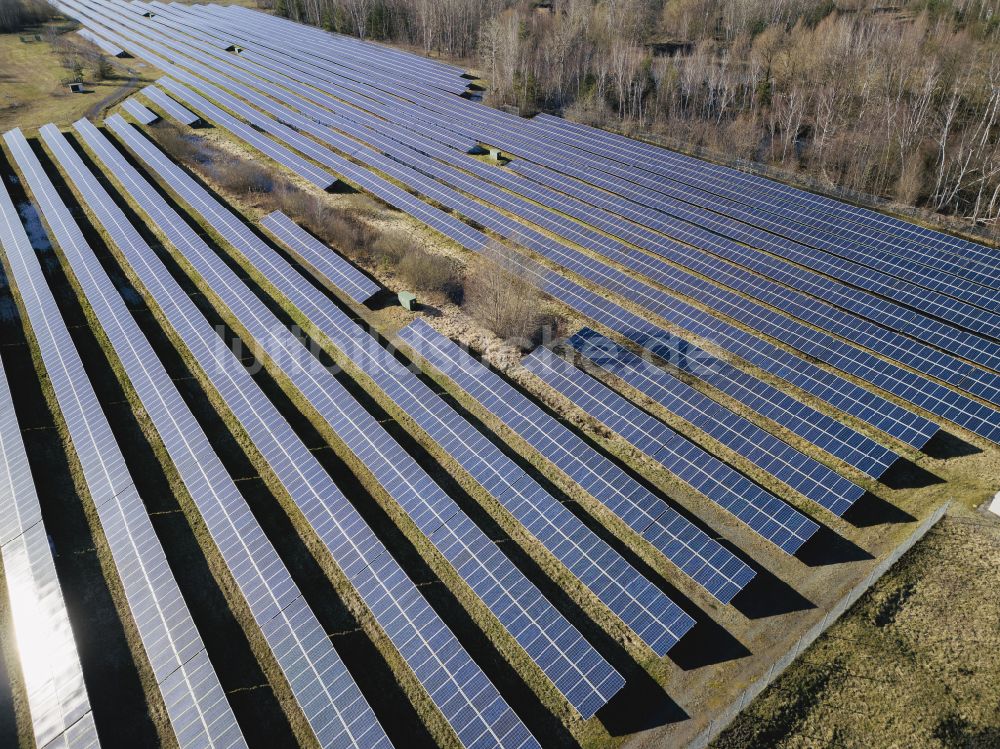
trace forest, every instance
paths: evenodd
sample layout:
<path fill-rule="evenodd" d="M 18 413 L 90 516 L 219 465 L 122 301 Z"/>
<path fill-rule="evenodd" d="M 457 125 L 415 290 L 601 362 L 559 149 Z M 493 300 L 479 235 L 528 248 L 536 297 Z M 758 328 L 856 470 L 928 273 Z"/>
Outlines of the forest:
<path fill-rule="evenodd" d="M 742 166 L 862 201 L 877 199 L 924 214 L 934 213 L 993 238 L 1000 234 L 1000 6 L 998 0 L 778 0 L 557 0 L 542 3 L 496 0 L 260 0 L 281 15 L 360 37 L 405 44 L 471 65 L 483 73 L 487 103 L 515 108 L 524 115 L 545 111 L 652 140 L 677 149 Z"/>

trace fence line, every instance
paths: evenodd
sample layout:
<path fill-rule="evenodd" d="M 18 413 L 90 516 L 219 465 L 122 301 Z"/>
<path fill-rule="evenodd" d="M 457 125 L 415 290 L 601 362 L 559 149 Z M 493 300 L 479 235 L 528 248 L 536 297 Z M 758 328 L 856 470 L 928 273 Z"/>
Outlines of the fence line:
<path fill-rule="evenodd" d="M 905 541 L 898 546 L 883 560 L 875 565 L 867 577 L 852 588 L 829 610 L 823 618 L 806 631 L 786 653 L 772 664 L 766 673 L 753 682 L 687 744 L 688 749 L 704 749 L 732 722 L 743 709 L 767 687 L 822 634 L 838 619 L 908 551 L 934 527 L 944 515 L 950 505 L 950 501 L 946 501 L 918 526 Z"/>

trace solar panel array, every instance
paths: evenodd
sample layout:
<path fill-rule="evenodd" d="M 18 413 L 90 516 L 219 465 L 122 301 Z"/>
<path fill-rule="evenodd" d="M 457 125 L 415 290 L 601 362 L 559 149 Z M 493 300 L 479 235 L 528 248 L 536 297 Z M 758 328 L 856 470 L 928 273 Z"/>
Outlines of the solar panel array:
<path fill-rule="evenodd" d="M 523 361 L 525 367 L 584 411 L 654 460 L 663 464 L 691 486 L 747 524 L 753 530 L 789 554 L 794 553 L 820 528 L 815 522 L 753 483 L 605 386 L 545 348 L 538 348 Z"/>
<path fill-rule="evenodd" d="M 791 382 L 884 430 L 916 445 L 922 445 L 935 429 L 933 424 L 845 380 L 677 300 L 669 304 L 656 299 L 652 289 L 631 278 L 622 283 L 623 275 L 606 266 L 580 261 L 581 255 L 551 242 L 546 245 L 545 238 L 524 229 L 522 225 L 500 216 L 497 212 L 478 208 L 456 194 L 411 176 L 407 183 L 510 237 L 515 237 L 537 251 L 559 254 L 561 264 L 614 291 L 638 299 L 641 304 L 669 320 L 676 321 L 678 313 L 686 325 L 702 335 L 728 336 L 739 354 L 762 368 L 788 375 L 789 369 L 794 372 Z M 989 420 L 991 410 L 976 406 L 950 392 L 907 377 L 905 372 L 900 376 L 907 383 L 895 385 L 898 393 L 916 399 L 930 394 L 945 400 L 941 408 L 968 427 L 992 433 L 994 428 Z M 259 127 L 266 129 L 323 163 L 337 168 L 337 162 L 316 148 L 313 142 L 303 144 L 300 137 L 211 86 L 195 83 L 187 77 L 187 82 L 212 93 Z M 873 359 L 869 358 L 864 366 L 851 362 L 845 371 L 863 375 Z M 255 103 L 269 111 L 281 113 L 282 109 L 259 98 Z M 811 355 L 826 352 L 825 341 L 821 341 L 808 349 Z M 311 123 L 299 117 L 295 126 L 309 130 Z M 494 190 L 493 198 L 505 203 L 502 193 Z M 383 159 L 377 166 L 391 173 Z M 845 405 L 845 397 L 854 402 Z M 320 138 L 325 134 L 311 131 Z"/>
<path fill-rule="evenodd" d="M 661 152 L 637 165 L 634 157 L 626 159 L 630 164 L 623 169 L 612 167 L 637 183 L 648 185 L 653 189 L 667 191 L 674 189 L 678 175 L 683 175 L 680 189 L 686 194 L 695 194 L 700 205 L 712 204 L 712 209 L 739 215 L 746 223 L 769 229 L 774 233 L 881 268 L 905 275 L 908 267 L 920 274 L 922 282 L 938 276 L 936 287 L 959 295 L 965 285 L 980 283 L 987 287 L 995 284 L 989 273 L 989 261 L 984 265 L 977 260 L 956 258 L 952 250 L 943 250 L 926 241 L 906 248 L 894 245 L 872 232 L 859 233 L 846 222 L 827 216 L 828 228 L 818 229 L 802 219 L 810 217 L 810 209 L 800 201 L 794 201 L 793 208 L 762 196 L 777 192 L 787 196 L 791 188 L 730 170 L 723 176 L 713 173 L 712 166 L 681 158 L 676 153 Z M 553 130 L 569 129 L 578 143 L 583 136 L 589 150 L 601 160 L 621 164 L 620 147 L 606 134 L 559 123 Z M 827 205 L 844 206 L 827 198 Z M 735 190 L 730 186 L 740 183 L 743 187 Z M 541 120 L 551 128 L 552 120 Z"/>
<path fill-rule="evenodd" d="M 493 612 L 579 711 L 588 717 L 624 685 L 621 678 L 469 519 L 367 411 L 317 362 L 303 345 L 278 322 L 218 257 L 205 248 L 202 253 L 187 252 L 188 260 L 230 308 L 239 314 L 243 327 L 269 348 L 276 363 L 407 513 L 421 531 L 434 543 Z M 223 236 L 242 252 L 255 256 L 262 274 L 271 266 L 280 266 L 285 262 L 212 198 L 146 142 L 126 132 L 124 140 Z M 118 134 L 129 127 L 119 120 L 108 122 Z M 297 284 L 311 289 L 296 273 Z"/>
<path fill-rule="evenodd" d="M 649 397 L 670 412 L 696 427 L 808 498 L 839 516 L 844 514 L 864 492 L 862 488 L 844 479 L 828 468 L 719 404 L 650 362 L 618 345 L 591 329 L 584 328 L 568 339 L 567 343 L 589 360 Z"/>
<path fill-rule="evenodd" d="M 580 438 L 455 344 L 436 331 L 425 321 L 418 319 L 399 332 L 399 337 L 438 370 L 447 376 L 595 498 L 660 551 L 683 572 L 723 603 L 729 603 L 755 576 L 754 570 Z"/>
<path fill-rule="evenodd" d="M 191 496 L 209 532 L 283 672 L 320 745 L 389 746 L 388 739 L 281 560 L 181 396 L 92 252 L 82 244 L 66 254 L 90 303 Z M 152 252 L 55 127 L 47 126 L 41 130 L 43 138 L 119 249 L 129 246 L 133 252 Z"/>
<path fill-rule="evenodd" d="M 150 85 L 145 87 L 140 91 L 145 97 L 158 106 L 171 117 L 181 124 L 189 126 L 192 126 L 200 122 L 200 118 L 182 106 L 155 86 Z"/>
<path fill-rule="evenodd" d="M 181 746 L 244 747 L 243 738 L 214 671 L 200 667 L 197 682 L 192 677 L 205 648 L 186 606 L 112 432 L 28 240 L 18 222 L 17 214 L 5 190 L 0 193 L 8 231 L 15 233 L 5 251 L 37 345 L 112 556 L 145 653 L 166 706 L 169 721 Z M 19 129 L 5 134 L 7 144 L 30 183 L 52 228 L 61 225 L 52 209 L 60 203 Z"/>
<path fill-rule="evenodd" d="M 99 747 L 98 739 L 77 649 L 55 567 L 37 495 L 6 375 L 0 365 L 0 550 L 13 633 L 13 646 L 23 679 L 35 742 L 40 748 L 74 735 L 73 745 L 83 747 Z M 14 247 L 17 228 L 0 221 L 0 244 L 6 250 Z M 3 219 L 9 218 L 8 210 L 3 210 Z"/>
<path fill-rule="evenodd" d="M 514 161 L 510 169 L 542 185 L 644 227 L 655 230 L 790 287 L 809 294 L 876 323 L 934 345 L 971 361 L 990 367 L 994 360 L 980 344 L 982 337 L 958 327 L 962 325 L 989 335 L 997 323 L 997 315 L 970 306 L 950 303 L 943 307 L 933 301 L 934 294 L 906 283 L 857 268 L 847 261 L 812 254 L 790 241 L 774 237 L 741 223 L 678 201 L 649 199 L 644 202 L 638 192 L 624 188 L 614 179 L 595 176 L 585 167 L 559 166 L 562 171 L 526 161 Z M 805 266 L 799 267 L 770 256 L 777 255 Z M 557 165 L 557 161 L 546 158 L 547 163 Z M 682 244 L 672 249 L 686 251 Z M 939 321 L 933 314 L 951 322 Z"/>
<path fill-rule="evenodd" d="M 514 747 L 538 746 L 531 735 L 351 505 L 227 346 L 220 346 L 215 329 L 201 314 L 194 312 L 189 299 L 155 258 L 133 252 L 127 259 L 144 284 L 256 446 L 378 622 L 466 746 L 488 737 L 498 745 Z M 211 250 L 90 124 L 80 120 L 78 130 L 148 214 L 201 274 L 220 261 Z M 213 285 L 244 329 L 266 346 L 278 346 L 291 370 L 302 373 L 324 369 L 304 347 L 230 271 L 227 282 Z M 134 151 L 177 188 L 176 173 L 161 172 L 161 162 L 175 168 L 116 115 L 109 120 L 110 127 L 121 135 Z"/>
<path fill-rule="evenodd" d="M 275 211 L 261 219 L 261 225 L 269 231 L 310 266 L 326 282 L 345 292 L 353 301 L 362 304 L 378 292 L 381 287 L 332 250 L 299 226 L 282 212 Z"/>
<path fill-rule="evenodd" d="M 665 654 L 693 624 L 693 620 L 650 583 L 507 457 L 317 290 L 301 283 L 301 277 L 286 263 L 245 236 L 233 243 L 258 272 L 286 297 L 357 366 L 517 520 L 658 654 Z"/>
<path fill-rule="evenodd" d="M 474 237 L 470 240 L 469 235 L 471 231 L 466 228 L 460 223 L 453 220 L 449 221 L 450 217 L 442 219 L 441 215 L 436 215 L 431 210 L 432 225 L 436 225 L 436 228 L 441 228 L 451 236 L 462 241 L 465 246 L 469 246 L 473 248 L 480 248 L 484 240 L 480 237 Z M 428 212 L 426 209 L 414 211 L 412 207 L 413 202 L 420 203 L 408 197 L 408 201 L 411 205 L 403 205 L 404 210 L 409 210 L 416 215 L 426 219 Z M 356 178 L 356 174 L 360 172 L 362 181 L 371 176 L 366 170 L 353 167 L 351 171 L 347 171 L 351 178 Z M 905 435 L 921 443 L 926 439 L 926 435 L 908 431 Z M 826 429 L 821 431 L 820 437 L 826 438 L 826 441 L 835 444 L 829 437 L 833 434 L 834 430 Z M 849 431 L 845 438 L 856 442 L 860 436 Z M 384 188 L 385 183 L 374 185 L 376 193 L 384 197 L 386 192 L 380 192 L 380 188 Z M 391 203 L 394 197 L 398 200 L 398 196 L 389 194 L 388 198 Z M 606 302 L 602 313 L 606 312 L 609 307 Z M 456 224 L 462 228 L 457 231 L 455 229 Z M 438 200 L 441 196 L 435 193 L 434 196 Z M 369 178 L 367 181 L 370 186 L 371 181 Z M 433 184 L 429 189 L 433 191 Z M 783 411 L 788 413 L 788 408 Z M 565 282 L 559 285 L 565 286 Z M 578 292 L 575 296 L 581 296 Z M 860 441 L 864 442 L 864 437 Z M 577 291 L 578 287 L 573 290 Z"/>
<path fill-rule="evenodd" d="M 986 248 L 765 180 L 543 114 L 528 121 L 458 97 L 467 85 L 457 68 L 242 8 L 112 0 L 59 0 L 59 7 L 106 44 L 129 49 L 168 76 L 143 93 L 162 111 L 182 122 L 203 117 L 323 190 L 343 179 L 425 223 L 471 251 L 490 256 L 497 236 L 519 246 L 507 259 L 528 282 L 644 353 L 642 357 L 589 327 L 569 338 L 570 347 L 664 411 L 751 467 L 839 517 L 864 493 L 863 488 L 776 435 L 789 433 L 872 478 L 880 478 L 897 459 L 896 442 L 921 450 L 947 421 L 1000 445 L 1000 259 Z M 624 681 L 485 534 L 91 125 L 76 128 L 248 336 L 370 473 L 574 708 L 587 718 L 619 691 Z M 107 122 L 113 131 L 241 256 L 242 264 L 344 355 L 367 388 L 377 388 L 489 496 L 660 655 L 694 625 L 692 619 L 337 306 L 328 296 L 116 115 Z M 170 280 L 157 258 L 136 243 L 124 254 L 316 533 L 464 745 L 533 746 L 537 743 L 251 378 Z M 400 334 L 405 342 L 716 599 L 727 604 L 753 579 L 755 570 L 560 422 L 425 323 L 413 323 Z M 542 347 L 523 361 L 528 370 L 683 482 L 791 555 L 819 529 L 816 522 L 605 385 Z M 320 282 L 364 304 L 380 287 L 280 212 L 260 221 Z M 516 156 L 506 169 L 468 158 L 480 142 Z M 727 406 L 734 401 L 757 415 L 745 418 Z"/>

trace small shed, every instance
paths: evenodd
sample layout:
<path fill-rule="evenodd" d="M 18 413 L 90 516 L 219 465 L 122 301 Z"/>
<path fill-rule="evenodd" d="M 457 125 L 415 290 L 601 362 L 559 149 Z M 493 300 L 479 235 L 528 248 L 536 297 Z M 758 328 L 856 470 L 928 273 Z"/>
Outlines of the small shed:
<path fill-rule="evenodd" d="M 488 150 L 490 158 L 496 161 L 501 161 L 504 157 L 500 149 L 495 147 L 489 146 Z"/>
<path fill-rule="evenodd" d="M 416 307 L 417 303 L 416 295 L 411 292 L 405 291 L 401 291 L 398 295 L 399 302 L 403 308 L 409 311 L 414 311 Z"/>
<path fill-rule="evenodd" d="M 73 93 L 84 93 L 84 84 L 81 82 L 70 82 L 69 85 L 70 91 Z"/>

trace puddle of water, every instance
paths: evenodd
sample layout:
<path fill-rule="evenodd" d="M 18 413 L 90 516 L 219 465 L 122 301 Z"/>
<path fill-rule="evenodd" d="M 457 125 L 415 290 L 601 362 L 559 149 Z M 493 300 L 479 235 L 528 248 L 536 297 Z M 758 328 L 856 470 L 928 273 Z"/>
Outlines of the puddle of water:
<path fill-rule="evenodd" d="M 23 223 L 31 244 L 36 251 L 43 253 L 52 253 L 52 246 L 46 233 L 42 225 L 41 220 L 34 206 L 29 202 L 25 202 L 18 205 L 17 209 Z"/>

